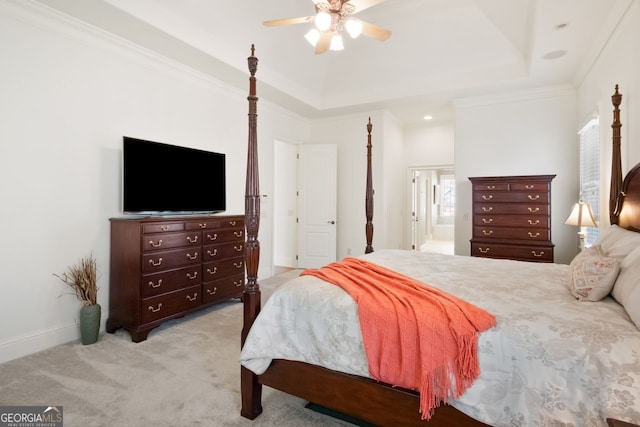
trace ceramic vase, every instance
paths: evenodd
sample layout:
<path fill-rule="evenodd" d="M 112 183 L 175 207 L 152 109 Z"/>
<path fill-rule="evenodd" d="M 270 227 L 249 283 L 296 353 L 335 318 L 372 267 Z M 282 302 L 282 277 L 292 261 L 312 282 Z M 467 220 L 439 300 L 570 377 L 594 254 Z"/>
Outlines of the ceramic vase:
<path fill-rule="evenodd" d="M 87 345 L 95 343 L 97 341 L 99 333 L 101 316 L 101 308 L 99 304 L 94 304 L 96 305 L 82 306 L 80 312 L 80 323 L 81 341 L 83 345 Z"/>

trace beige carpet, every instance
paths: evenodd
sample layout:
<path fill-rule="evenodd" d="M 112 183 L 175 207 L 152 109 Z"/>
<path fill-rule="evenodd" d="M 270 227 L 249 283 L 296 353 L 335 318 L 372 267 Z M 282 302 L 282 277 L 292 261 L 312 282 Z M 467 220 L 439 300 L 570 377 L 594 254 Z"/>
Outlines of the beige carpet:
<path fill-rule="evenodd" d="M 97 344 L 84 346 L 78 341 L 53 348 L 0 365 L 0 406 L 12 405 L 29 406 L 63 406 L 64 427 L 110 426 L 321 426 L 345 426 L 349 424 L 304 408 L 306 402 L 267 387 L 263 389 L 263 413 L 253 422 L 240 417 L 239 355 L 242 318 L 242 304 L 234 300 L 167 323 L 151 332 L 147 340 L 138 344 L 131 342 L 128 332 L 119 329 L 115 334 L 101 333 Z M 264 302 L 277 286 L 300 272 L 294 270 L 266 280 L 259 280 Z"/>

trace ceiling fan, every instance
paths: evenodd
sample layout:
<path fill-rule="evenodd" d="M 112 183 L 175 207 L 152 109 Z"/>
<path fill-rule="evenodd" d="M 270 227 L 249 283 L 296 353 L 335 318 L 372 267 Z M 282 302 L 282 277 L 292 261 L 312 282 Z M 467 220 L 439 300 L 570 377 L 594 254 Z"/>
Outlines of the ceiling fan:
<path fill-rule="evenodd" d="M 302 17 L 266 21 L 262 24 L 268 27 L 313 22 L 316 26 L 304 36 L 314 46 L 316 54 L 321 54 L 329 50 L 343 50 L 342 32 L 344 28 L 353 39 L 361 34 L 383 42 L 390 37 L 391 31 L 375 25 L 357 19 L 352 16 L 363 10 L 383 2 L 385 0 L 312 0 L 315 4 L 315 15 Z"/>

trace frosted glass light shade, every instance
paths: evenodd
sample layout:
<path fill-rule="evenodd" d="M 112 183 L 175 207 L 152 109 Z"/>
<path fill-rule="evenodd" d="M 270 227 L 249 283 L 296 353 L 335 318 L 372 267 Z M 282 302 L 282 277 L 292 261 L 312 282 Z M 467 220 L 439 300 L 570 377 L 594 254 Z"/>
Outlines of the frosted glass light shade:
<path fill-rule="evenodd" d="M 331 27 L 332 19 L 331 15 L 327 12 L 323 11 L 319 11 L 314 18 L 314 22 L 317 29 L 322 32 L 327 31 Z"/>
<path fill-rule="evenodd" d="M 330 49 L 330 50 L 337 51 L 343 50 L 344 48 L 343 39 L 341 35 L 337 34 L 334 34 L 331 40 Z"/>
<path fill-rule="evenodd" d="M 305 38 L 311 45 L 315 47 L 318 41 L 320 36 L 320 32 L 317 29 L 313 28 L 305 34 Z"/>
<path fill-rule="evenodd" d="M 346 30 L 352 38 L 357 38 L 362 32 L 363 25 L 361 21 L 356 19 L 350 18 L 345 21 L 345 22 L 344 26 Z"/>

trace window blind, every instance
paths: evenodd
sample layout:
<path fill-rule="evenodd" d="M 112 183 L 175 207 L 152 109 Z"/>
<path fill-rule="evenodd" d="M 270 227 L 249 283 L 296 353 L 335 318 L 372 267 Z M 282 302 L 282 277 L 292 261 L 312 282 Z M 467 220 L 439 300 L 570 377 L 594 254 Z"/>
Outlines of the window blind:
<path fill-rule="evenodd" d="M 585 202 L 590 204 L 597 220 L 601 219 L 599 210 L 600 202 L 600 155 L 599 132 L 599 117 L 597 116 L 592 119 L 579 131 L 580 141 L 580 191 Z M 598 227 L 585 227 L 586 234 L 585 241 L 586 246 L 591 246 L 598 236 Z"/>

